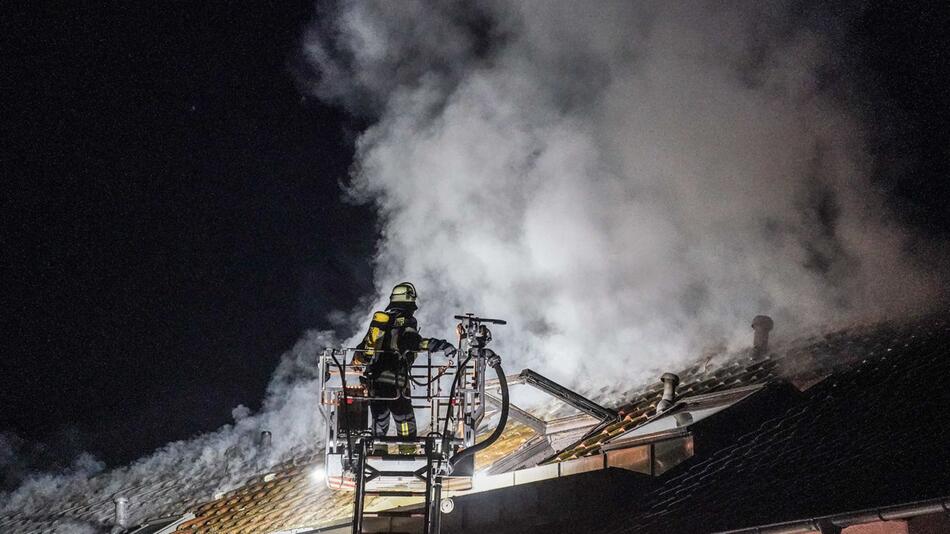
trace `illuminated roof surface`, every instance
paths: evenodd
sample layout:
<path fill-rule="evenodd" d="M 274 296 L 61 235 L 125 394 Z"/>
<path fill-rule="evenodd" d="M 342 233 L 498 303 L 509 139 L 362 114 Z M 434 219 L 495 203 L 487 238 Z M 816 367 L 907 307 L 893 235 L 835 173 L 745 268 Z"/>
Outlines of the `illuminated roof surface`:
<path fill-rule="evenodd" d="M 638 498 L 610 528 L 615 531 L 689 532 L 689 519 L 701 514 L 717 514 L 732 527 L 795 518 L 798 512 L 840 511 L 847 501 L 830 499 L 818 502 L 805 490 L 822 484 L 840 488 L 843 475 L 849 488 L 861 489 L 861 502 L 885 504 L 892 495 L 884 488 L 913 479 L 921 496 L 950 491 L 950 482 L 937 475 L 950 472 L 950 465 L 941 463 L 929 471 L 919 469 L 921 457 L 945 463 L 950 446 L 941 424 L 932 424 L 950 403 L 950 394 L 937 377 L 950 375 L 950 359 L 945 352 L 950 338 L 950 325 L 942 315 L 909 322 L 857 327 L 780 346 L 766 355 L 755 355 L 750 351 L 715 358 L 726 363 L 701 362 L 680 373 L 679 397 L 786 379 L 803 388 L 807 402 L 782 414 L 773 414 L 764 425 L 751 429 L 732 445 L 709 456 L 698 455 L 656 479 L 660 487 Z M 121 490 L 129 496 L 131 517 L 137 524 L 149 519 L 195 513 L 195 518 L 180 525 L 179 532 L 229 534 L 264 533 L 341 523 L 350 516 L 352 493 L 330 491 L 316 474 L 324 460 L 318 451 L 301 451 L 293 460 L 265 470 L 251 466 L 156 480 L 138 480 L 135 489 L 103 486 L 108 478 L 94 477 L 81 483 L 82 491 L 72 488 L 36 497 L 49 500 L 48 514 L 40 517 L 11 513 L 0 514 L 0 531 L 15 534 L 81 531 L 73 525 L 108 527 L 113 515 L 112 495 Z M 652 415 L 661 390 L 659 383 L 629 392 L 622 407 L 623 420 L 600 428 L 548 460 L 560 461 L 596 453 L 604 443 L 643 423 Z M 748 509 L 741 520 L 722 513 L 722 503 L 783 488 L 790 481 L 802 490 L 788 501 L 787 510 L 770 506 L 770 513 Z M 476 459 L 480 468 L 510 454 L 532 437 L 533 430 L 512 423 L 501 440 Z M 223 478 L 240 477 L 247 482 L 218 498 L 211 496 Z M 382 509 L 409 504 L 408 498 L 367 500 L 367 509 Z M 870 462 L 893 466 L 886 481 L 861 469 Z M 741 475 L 742 485 L 733 482 Z"/>

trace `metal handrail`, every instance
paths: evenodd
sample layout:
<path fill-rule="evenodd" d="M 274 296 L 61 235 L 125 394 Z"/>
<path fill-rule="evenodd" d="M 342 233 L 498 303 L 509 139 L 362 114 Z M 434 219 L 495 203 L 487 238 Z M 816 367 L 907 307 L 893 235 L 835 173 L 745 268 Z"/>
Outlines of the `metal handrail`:
<path fill-rule="evenodd" d="M 477 370 L 473 364 L 467 364 L 461 369 L 462 359 L 448 358 L 445 363 L 433 362 L 432 352 L 424 351 L 401 351 L 347 347 L 328 349 L 323 352 L 320 369 L 321 377 L 340 377 L 341 383 L 331 386 L 324 380 L 321 384 L 325 392 L 320 409 L 323 419 L 328 423 L 332 422 L 326 406 L 338 402 L 330 399 L 343 394 L 347 401 L 369 402 L 374 401 L 388 401 L 404 398 L 418 400 L 426 399 L 434 429 L 445 419 L 458 419 L 451 413 L 453 409 L 465 409 L 459 404 L 453 403 L 450 392 L 443 393 L 447 388 L 440 380 L 454 380 L 460 372 L 465 379 L 476 376 Z M 373 352 L 378 355 L 415 354 L 414 362 L 407 366 L 409 377 L 416 379 L 411 381 L 416 386 L 425 388 L 425 394 L 414 395 L 411 393 L 407 395 L 400 390 L 392 397 L 385 397 L 354 394 L 346 379 L 362 375 L 362 371 L 369 364 L 352 362 L 352 357 L 359 353 Z M 468 380 L 462 380 L 463 386 L 456 391 L 457 396 L 476 392 L 465 384 Z M 425 354 L 425 360 L 417 359 L 420 354 Z M 333 357 L 333 361 L 325 360 L 326 356 Z M 418 406 L 414 404 L 413 408 L 424 408 L 427 406 Z M 446 406 L 450 407 L 443 416 Z M 480 398 L 478 405 L 485 400 Z"/>

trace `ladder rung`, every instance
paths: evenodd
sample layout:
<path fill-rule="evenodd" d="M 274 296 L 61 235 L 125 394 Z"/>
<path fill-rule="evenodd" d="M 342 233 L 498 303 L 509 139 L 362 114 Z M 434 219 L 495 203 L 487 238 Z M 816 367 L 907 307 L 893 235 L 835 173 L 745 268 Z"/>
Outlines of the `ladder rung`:
<path fill-rule="evenodd" d="M 368 512 L 364 512 L 362 516 L 366 517 L 424 517 L 424 512 L 419 510 L 385 510 L 387 511 Z"/>
<path fill-rule="evenodd" d="M 428 457 L 424 454 L 390 454 L 369 454 L 365 457 L 372 459 L 393 460 L 423 459 L 425 459 Z"/>
<path fill-rule="evenodd" d="M 374 474 L 380 477 L 390 477 L 411 476 L 415 476 L 417 471 L 376 471 Z"/>
<path fill-rule="evenodd" d="M 424 443 L 428 439 L 424 436 L 409 437 L 391 436 L 379 436 L 371 438 L 374 442 L 385 443 L 397 443 L 410 444 L 408 443 L 420 444 Z"/>
<path fill-rule="evenodd" d="M 401 497 L 418 496 L 425 495 L 425 491 L 413 491 L 405 490 L 407 491 L 391 490 L 367 490 L 364 494 L 371 495 L 380 496 Z"/>

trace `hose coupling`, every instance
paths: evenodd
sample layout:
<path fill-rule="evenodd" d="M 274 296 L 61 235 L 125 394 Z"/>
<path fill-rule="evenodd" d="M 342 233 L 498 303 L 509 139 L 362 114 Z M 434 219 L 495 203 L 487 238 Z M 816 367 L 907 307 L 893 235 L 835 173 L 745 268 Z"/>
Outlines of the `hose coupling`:
<path fill-rule="evenodd" d="M 491 368 L 496 369 L 501 365 L 502 361 L 500 356 L 489 349 L 486 349 L 487 357 L 487 363 Z"/>

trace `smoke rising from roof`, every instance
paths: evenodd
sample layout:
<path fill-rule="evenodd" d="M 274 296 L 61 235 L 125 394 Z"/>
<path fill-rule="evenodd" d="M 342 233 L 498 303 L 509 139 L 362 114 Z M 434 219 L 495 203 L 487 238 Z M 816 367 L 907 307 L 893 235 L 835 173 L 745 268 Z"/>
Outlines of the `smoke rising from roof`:
<path fill-rule="evenodd" d="M 750 344 L 750 318 L 762 312 L 776 318 L 777 331 L 915 310 L 940 293 L 940 281 L 920 265 L 921 242 L 892 220 L 871 184 L 862 123 L 843 99 L 848 78 L 834 50 L 835 25 L 788 2 L 691 3 L 461 2 L 342 2 L 328 9 L 305 35 L 304 49 L 314 71 L 312 92 L 372 122 L 359 139 L 350 195 L 378 206 L 382 222 L 376 265 L 376 307 L 382 307 L 393 283 L 411 279 L 420 291 L 420 322 L 426 335 L 449 338 L 456 313 L 470 311 L 510 320 L 494 334 L 509 371 L 529 367 L 588 394 L 595 387 L 650 380 L 710 345 Z M 261 413 L 235 408 L 235 424 L 190 440 L 172 443 L 131 465 L 89 478 L 102 467 L 88 459 L 63 476 L 34 475 L 17 491 L 0 496 L 0 515 L 48 513 L 76 499 L 104 503 L 91 524 L 105 525 L 114 493 L 129 492 L 133 523 L 145 512 L 134 498 L 172 478 L 183 482 L 172 493 L 149 497 L 150 516 L 188 495 L 209 496 L 243 481 L 259 464 L 257 439 L 262 428 L 274 432 L 268 463 L 290 457 L 314 444 L 318 427 L 314 356 L 320 348 L 339 344 L 329 333 L 310 332 L 286 356 L 274 375 Z M 359 309 L 350 322 L 362 329 L 371 310 Z"/>
<path fill-rule="evenodd" d="M 420 291 L 420 321 L 429 336 L 449 336 L 453 313 L 472 311 L 508 319 L 512 325 L 495 337 L 511 369 L 530 366 L 580 388 L 650 377 L 660 368 L 694 356 L 705 346 L 749 343 L 749 320 L 759 312 L 775 316 L 779 330 L 914 310 L 939 291 L 939 282 L 917 265 L 912 237 L 890 218 L 870 182 L 862 125 L 843 100 L 848 77 L 832 46 L 836 24 L 845 14 L 812 13 L 791 2 L 671 3 L 603 2 L 594 6 L 572 2 L 342 2 L 308 33 L 304 48 L 314 67 L 313 92 L 373 121 L 359 139 L 351 195 L 377 205 L 383 222 L 375 265 L 379 306 L 393 283 L 411 279 Z"/>

